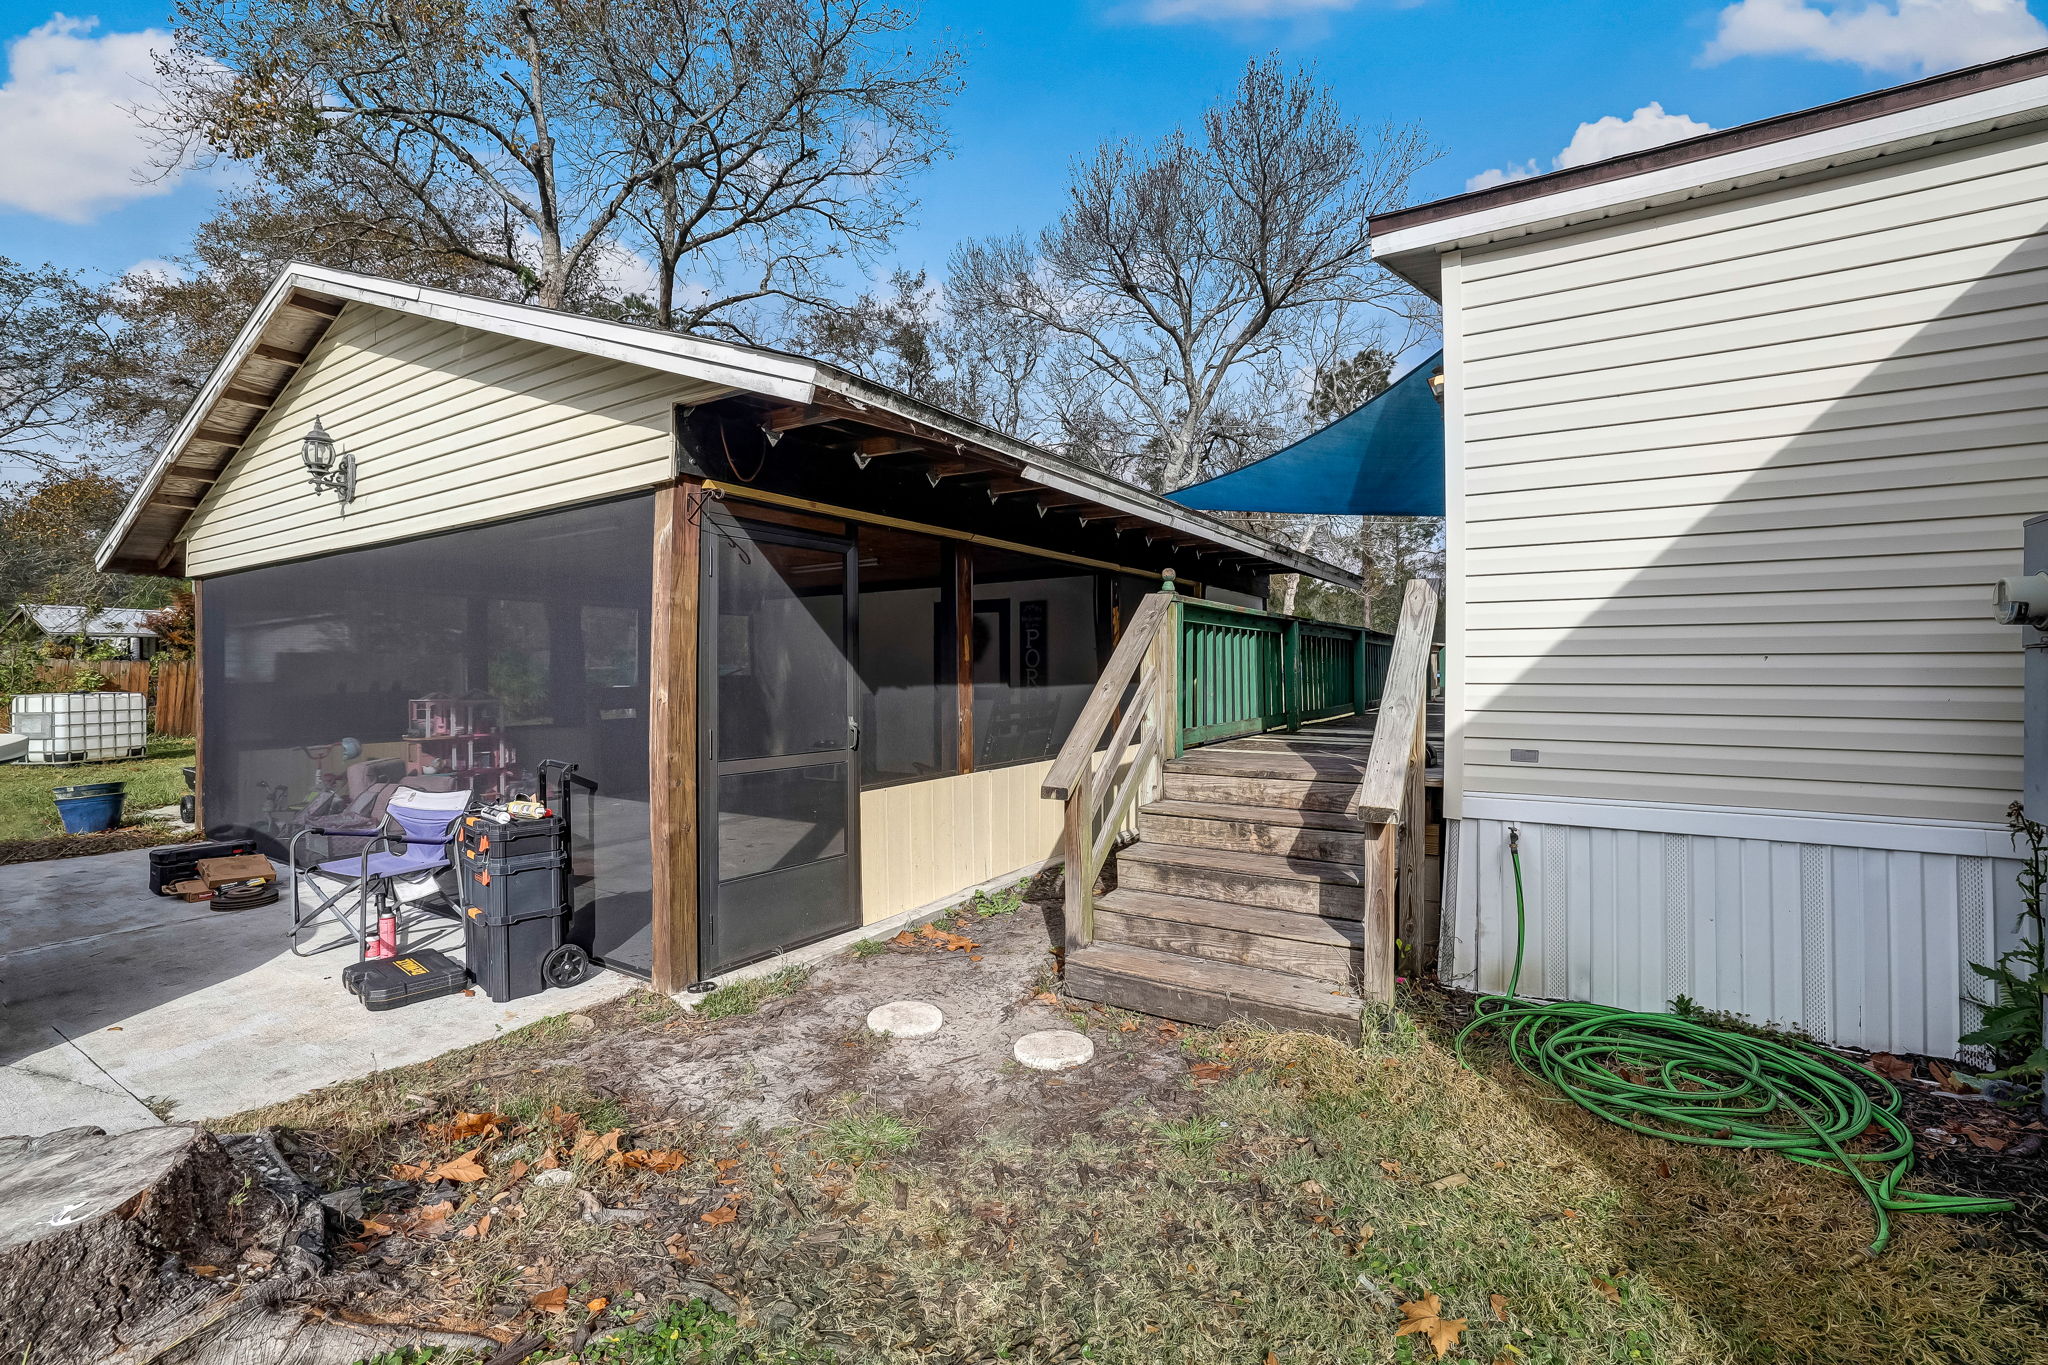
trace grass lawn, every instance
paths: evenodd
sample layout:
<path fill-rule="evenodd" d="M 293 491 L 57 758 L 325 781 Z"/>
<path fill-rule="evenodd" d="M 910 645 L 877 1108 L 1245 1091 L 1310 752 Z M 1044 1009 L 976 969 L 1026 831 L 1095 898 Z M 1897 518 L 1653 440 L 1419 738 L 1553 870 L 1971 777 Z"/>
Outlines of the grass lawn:
<path fill-rule="evenodd" d="M 55 787 L 114 781 L 127 782 L 125 817 L 128 826 L 143 825 L 136 817 L 138 811 L 177 803 L 186 790 L 181 768 L 192 763 L 196 745 L 192 738 L 151 737 L 146 758 L 117 762 L 51 767 L 18 763 L 0 765 L 0 851 L 8 844 L 66 838 L 50 792 Z M 109 836 L 97 836 L 104 843 Z"/>
<path fill-rule="evenodd" d="M 1900 1216 L 1891 1249 L 1869 1258 L 1870 1211 L 1842 1180 L 1767 1155 L 1669 1144 L 1599 1122 L 1490 1054 L 1468 1070 L 1450 1056 L 1441 997 L 1417 996 L 1358 1047 L 1306 1035 L 1188 1029 L 1075 1003 L 1068 1008 L 1097 1044 L 1096 1062 L 1058 1077 L 1019 1073 L 999 1106 L 970 1108 L 981 1082 L 940 1094 L 897 1063 L 914 1044 L 839 1031 L 817 1001 L 836 988 L 858 996 L 875 959 L 843 959 L 750 1014 L 698 1019 L 640 992 L 579 1021 L 551 1020 L 477 1048 L 243 1116 L 231 1126 L 280 1125 L 289 1149 L 328 1185 L 366 1185 L 371 1203 L 336 1271 L 370 1273 L 394 1287 L 351 1300 L 350 1315 L 519 1342 L 497 1357 L 625 1365 L 707 1361 L 1110 1361 L 1144 1365 L 1326 1365 L 1451 1360 L 1490 1365 L 1866 1365 L 1873 1361 L 2008 1365 L 2041 1358 L 2048 1260 L 2001 1217 Z M 641 1084 L 663 1069 L 766 1057 L 763 1030 L 826 1030 L 865 1078 L 794 1125 L 769 1128 L 651 1101 Z M 488 1342 L 443 1364 L 491 1356 Z"/>

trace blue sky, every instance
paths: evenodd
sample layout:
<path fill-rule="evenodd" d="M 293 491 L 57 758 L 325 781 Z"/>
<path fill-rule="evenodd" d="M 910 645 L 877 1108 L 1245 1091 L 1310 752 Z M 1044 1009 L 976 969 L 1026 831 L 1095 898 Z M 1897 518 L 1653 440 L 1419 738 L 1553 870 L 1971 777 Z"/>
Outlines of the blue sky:
<path fill-rule="evenodd" d="M 1456 192 L 1471 183 L 1545 170 L 1819 103 L 2048 43 L 2043 0 L 1904 0 L 1519 0 L 1034 0 L 1030 3 L 927 0 L 924 27 L 946 32 L 966 50 L 966 88 L 951 114 L 957 153 L 921 180 L 919 221 L 898 243 L 899 263 L 941 269 L 951 244 L 967 236 L 1037 227 L 1057 214 L 1068 163 L 1108 137 L 1156 137 L 1226 90 L 1247 57 L 1271 51 L 1316 68 L 1354 119 L 1419 121 L 1446 151 L 1417 186 L 1421 199 Z M 197 179 L 142 195 L 129 176 L 141 152 L 118 104 L 143 97 L 151 28 L 166 24 L 161 3 L 114 0 L 58 12 L 46 5 L 0 0 L 0 43 L 7 45 L 8 76 L 0 88 L 0 254 L 110 274 L 181 250 L 215 190 Z"/>

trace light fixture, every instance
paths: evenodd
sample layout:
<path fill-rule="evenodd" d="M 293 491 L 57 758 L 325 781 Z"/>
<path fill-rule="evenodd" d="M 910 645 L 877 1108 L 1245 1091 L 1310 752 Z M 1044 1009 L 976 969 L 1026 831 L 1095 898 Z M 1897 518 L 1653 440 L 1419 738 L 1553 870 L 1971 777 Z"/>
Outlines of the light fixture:
<path fill-rule="evenodd" d="M 315 422 L 302 439 L 302 459 L 315 490 L 332 490 L 337 494 L 339 503 L 344 507 L 353 500 L 355 489 L 355 464 L 352 454 L 338 453 L 334 441 L 317 416 Z"/>
<path fill-rule="evenodd" d="M 1433 397 L 1441 405 L 1443 401 L 1446 381 L 1444 371 L 1439 369 L 1432 373 L 1428 381 L 1429 387 Z"/>

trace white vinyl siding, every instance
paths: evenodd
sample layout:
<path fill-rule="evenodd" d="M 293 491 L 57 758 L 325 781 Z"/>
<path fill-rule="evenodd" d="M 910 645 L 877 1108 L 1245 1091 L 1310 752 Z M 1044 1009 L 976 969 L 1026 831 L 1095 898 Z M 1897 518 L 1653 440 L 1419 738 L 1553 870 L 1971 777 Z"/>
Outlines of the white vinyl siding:
<path fill-rule="evenodd" d="M 1988 583 L 2018 568 L 2021 521 L 2048 508 L 2048 132 L 2034 131 L 1845 174 L 1445 259 L 1446 311 L 1456 340 L 1453 549 L 1463 576 L 1454 610 L 1454 791 L 1796 810 L 1923 820 L 1999 821 L 2020 787 L 2020 637 L 1990 619 Z M 1537 750 L 1537 762 L 1511 762 L 1509 750 Z"/>
<path fill-rule="evenodd" d="M 616 361 L 361 304 L 350 304 L 338 318 L 187 525 L 186 572 L 197 576 L 424 535 L 657 486 L 672 477 L 671 408 L 728 392 L 722 388 Z M 357 496 L 344 513 L 332 492 L 314 492 L 300 460 L 300 441 L 316 417 L 357 463 Z"/>

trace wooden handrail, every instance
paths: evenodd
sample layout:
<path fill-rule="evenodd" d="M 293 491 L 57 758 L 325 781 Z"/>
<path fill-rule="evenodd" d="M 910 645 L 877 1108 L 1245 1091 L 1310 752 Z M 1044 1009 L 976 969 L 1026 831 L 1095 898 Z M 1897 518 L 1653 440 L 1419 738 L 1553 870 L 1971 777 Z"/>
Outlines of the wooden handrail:
<path fill-rule="evenodd" d="M 1170 594 L 1148 594 L 1132 617 L 1040 788 L 1044 798 L 1066 801 L 1073 795 L 1077 781 L 1116 715 L 1123 692 L 1136 673 L 1164 620 L 1170 615 L 1172 600 Z"/>
<path fill-rule="evenodd" d="M 1407 585 L 1355 809 L 1366 827 L 1361 861 L 1363 964 L 1360 994 L 1371 1001 L 1392 1002 L 1397 938 L 1397 911 L 1402 922 L 1419 922 L 1421 899 L 1422 781 L 1425 753 L 1430 660 L 1437 605 L 1436 593 L 1428 582 L 1412 578 Z"/>

